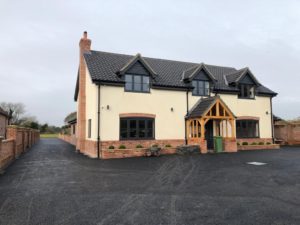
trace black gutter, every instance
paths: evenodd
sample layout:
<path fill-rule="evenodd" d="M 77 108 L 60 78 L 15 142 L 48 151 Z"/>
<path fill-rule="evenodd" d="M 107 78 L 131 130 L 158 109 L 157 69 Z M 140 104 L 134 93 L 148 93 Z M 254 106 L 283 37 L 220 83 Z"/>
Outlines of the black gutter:
<path fill-rule="evenodd" d="M 272 135 L 272 139 L 273 145 L 275 140 L 274 137 L 274 126 L 273 113 L 272 98 L 271 96 L 270 100 L 271 112 L 271 123 Z"/>
<path fill-rule="evenodd" d="M 100 83 L 98 86 L 98 111 L 97 115 L 98 113 L 97 118 L 98 122 L 97 129 L 97 158 L 100 159 Z"/>
<path fill-rule="evenodd" d="M 186 117 L 188 116 L 189 108 L 189 103 L 188 99 L 189 101 L 188 96 L 189 91 L 187 89 L 186 96 L 186 103 L 187 101 L 186 106 L 187 107 L 186 110 L 185 125 L 185 144 L 187 145 L 188 144 L 187 137 L 187 132 Z"/>

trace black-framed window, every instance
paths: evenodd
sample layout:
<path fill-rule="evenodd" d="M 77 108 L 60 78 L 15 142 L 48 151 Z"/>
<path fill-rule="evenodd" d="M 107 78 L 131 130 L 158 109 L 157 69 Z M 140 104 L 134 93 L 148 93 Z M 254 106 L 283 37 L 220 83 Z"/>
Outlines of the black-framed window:
<path fill-rule="evenodd" d="M 209 96 L 210 92 L 210 85 L 208 81 L 197 80 L 194 80 L 193 79 L 192 84 L 194 88 L 192 94 L 198 96 Z"/>
<path fill-rule="evenodd" d="M 76 132 L 76 124 L 71 125 L 73 126 L 73 134 L 77 133 Z"/>
<path fill-rule="evenodd" d="M 237 120 L 236 123 L 236 134 L 237 138 L 258 138 L 259 136 L 259 121 L 257 120 Z"/>
<path fill-rule="evenodd" d="M 88 138 L 91 138 L 91 133 L 92 125 L 92 121 L 90 118 L 88 121 Z"/>
<path fill-rule="evenodd" d="M 138 92 L 149 92 L 150 90 L 150 81 L 149 76 L 141 75 L 126 74 L 125 77 L 125 91 Z"/>
<path fill-rule="evenodd" d="M 239 98 L 254 99 L 255 95 L 255 89 L 253 85 L 241 84 L 239 86 L 240 91 L 239 94 Z"/>
<path fill-rule="evenodd" d="M 154 119 L 152 118 L 120 118 L 120 138 L 121 140 L 128 139 L 154 139 Z"/>

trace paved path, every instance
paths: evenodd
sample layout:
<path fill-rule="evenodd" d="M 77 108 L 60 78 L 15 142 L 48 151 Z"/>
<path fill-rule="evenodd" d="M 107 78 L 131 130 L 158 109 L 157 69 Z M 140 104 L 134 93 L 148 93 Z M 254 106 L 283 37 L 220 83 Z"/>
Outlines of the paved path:
<path fill-rule="evenodd" d="M 232 154 L 182 156 L 165 156 L 157 158 L 141 158 L 106 160 L 95 160 L 75 153 L 73 146 L 56 139 L 44 139 L 9 167 L 4 175 L 0 176 L 0 224 L 6 225 L 15 224 L 29 225 L 40 224 L 68 224 L 72 225 L 105 224 L 140 224 L 144 225 L 175 224 L 181 225 L 206 224 L 241 224 L 245 225 L 262 224 L 280 224 L 284 225 L 295 224 L 300 224 L 300 149 L 292 148 L 281 150 L 244 152 Z M 247 161 L 259 161 L 269 163 L 264 166 L 258 166 L 246 165 Z"/>

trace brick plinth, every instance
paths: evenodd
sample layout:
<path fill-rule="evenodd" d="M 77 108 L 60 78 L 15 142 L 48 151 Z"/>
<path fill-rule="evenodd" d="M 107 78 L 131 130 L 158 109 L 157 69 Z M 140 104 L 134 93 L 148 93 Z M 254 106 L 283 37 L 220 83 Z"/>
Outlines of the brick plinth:
<path fill-rule="evenodd" d="M 262 142 L 265 143 L 273 143 L 272 138 L 238 138 L 237 140 L 237 144 L 238 142 L 241 146 L 243 142 L 247 142 L 249 145 L 255 142 L 256 143 Z"/>
<path fill-rule="evenodd" d="M 276 144 L 272 144 L 268 145 L 244 145 L 238 146 L 238 150 L 265 150 L 280 149 L 280 145 Z"/>
<path fill-rule="evenodd" d="M 224 138 L 223 141 L 223 148 L 224 152 L 237 152 L 237 142 L 235 138 Z"/>
<path fill-rule="evenodd" d="M 207 141 L 203 138 L 202 137 L 199 141 L 200 151 L 202 154 L 206 154 L 207 152 Z"/>
<path fill-rule="evenodd" d="M 116 148 L 117 148 L 121 145 L 125 145 L 126 147 L 132 149 L 132 148 L 136 148 L 137 145 L 141 145 L 146 148 L 150 147 L 155 144 L 156 144 L 161 147 L 165 147 L 166 145 L 170 145 L 173 147 L 179 146 L 184 144 L 186 140 L 182 139 L 170 139 L 168 140 L 133 140 L 115 141 L 102 141 L 101 144 L 101 148 L 103 149 L 107 149 L 110 147 L 108 146 L 113 146 Z"/>

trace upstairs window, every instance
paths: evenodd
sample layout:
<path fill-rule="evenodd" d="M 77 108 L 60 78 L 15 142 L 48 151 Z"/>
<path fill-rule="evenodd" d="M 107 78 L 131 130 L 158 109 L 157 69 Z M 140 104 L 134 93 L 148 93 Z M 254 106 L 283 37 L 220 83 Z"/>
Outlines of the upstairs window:
<path fill-rule="evenodd" d="M 255 95 L 255 89 L 253 85 L 244 84 L 240 84 L 239 87 L 240 89 L 239 98 L 252 99 L 254 99 Z"/>
<path fill-rule="evenodd" d="M 192 95 L 199 96 L 209 96 L 210 94 L 210 85 L 208 81 L 194 80 L 193 79 L 192 84 L 194 88 L 192 93 L 194 94 Z"/>
<path fill-rule="evenodd" d="M 121 140 L 140 139 L 154 139 L 154 119 L 152 118 L 120 118 L 120 138 Z"/>
<path fill-rule="evenodd" d="M 236 123 L 236 134 L 237 138 L 258 138 L 259 136 L 259 124 L 257 120 L 237 120 Z"/>
<path fill-rule="evenodd" d="M 144 93 L 150 92 L 150 87 L 149 82 L 150 84 L 149 77 L 150 76 L 138 75 L 126 74 L 125 77 L 125 91 L 134 92 L 146 92 Z"/>

